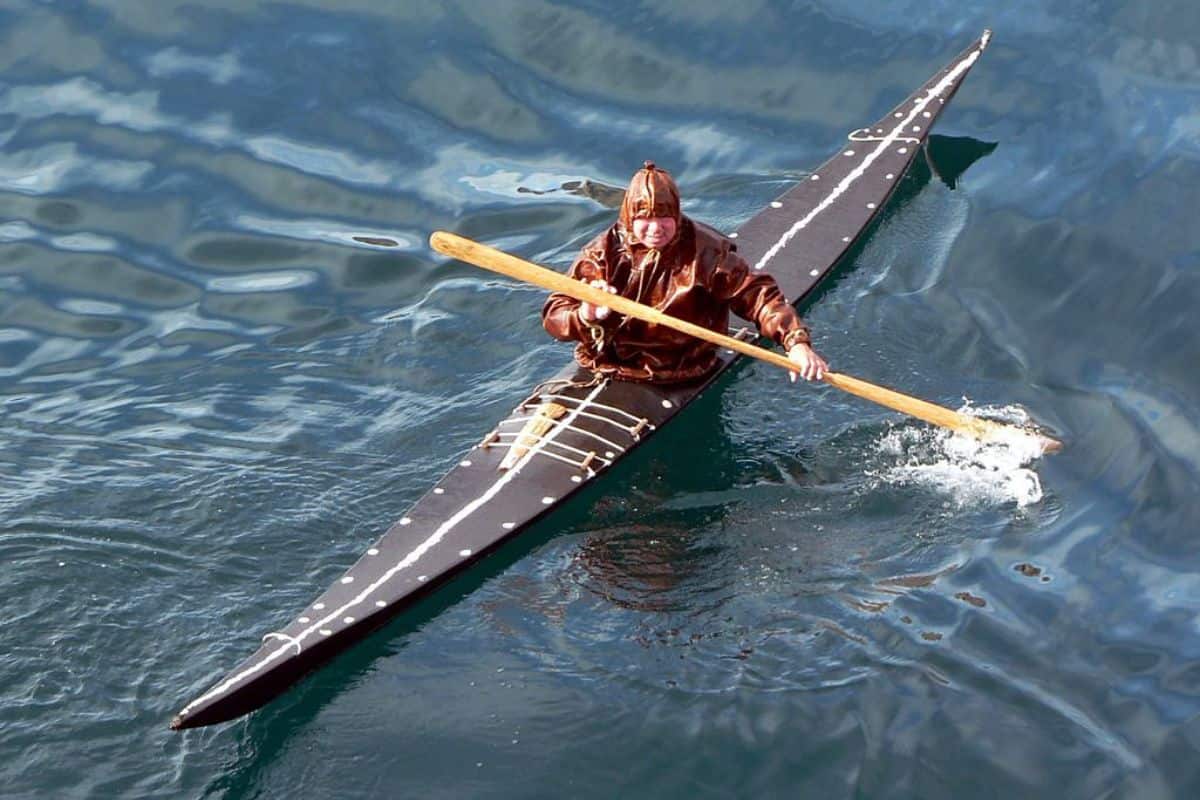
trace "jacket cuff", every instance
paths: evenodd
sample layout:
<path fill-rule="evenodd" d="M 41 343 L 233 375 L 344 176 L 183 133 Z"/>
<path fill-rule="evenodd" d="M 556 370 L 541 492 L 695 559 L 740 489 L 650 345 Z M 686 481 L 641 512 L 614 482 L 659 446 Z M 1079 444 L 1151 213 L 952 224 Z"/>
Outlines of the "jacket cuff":
<path fill-rule="evenodd" d="M 806 327 L 802 326 L 791 331 L 785 335 L 781 343 L 785 351 L 789 350 L 797 344 L 811 344 L 811 337 L 810 332 Z"/>

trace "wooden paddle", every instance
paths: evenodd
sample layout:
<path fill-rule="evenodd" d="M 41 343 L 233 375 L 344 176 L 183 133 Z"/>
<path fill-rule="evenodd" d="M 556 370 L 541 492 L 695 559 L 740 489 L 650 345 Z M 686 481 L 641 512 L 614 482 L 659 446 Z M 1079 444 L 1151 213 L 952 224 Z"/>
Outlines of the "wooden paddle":
<path fill-rule="evenodd" d="M 434 250 L 458 260 L 599 306 L 606 306 L 619 313 L 674 329 L 717 345 L 798 373 L 799 367 L 784 355 L 665 314 L 656 309 L 591 286 L 488 246 L 452 233 L 438 231 L 431 235 L 430 244 Z M 1044 453 L 1062 450 L 1061 442 L 1036 432 L 960 413 L 841 373 L 826 372 L 823 381 L 838 389 L 930 423 L 986 441 L 1015 434 L 1036 436 Z"/>

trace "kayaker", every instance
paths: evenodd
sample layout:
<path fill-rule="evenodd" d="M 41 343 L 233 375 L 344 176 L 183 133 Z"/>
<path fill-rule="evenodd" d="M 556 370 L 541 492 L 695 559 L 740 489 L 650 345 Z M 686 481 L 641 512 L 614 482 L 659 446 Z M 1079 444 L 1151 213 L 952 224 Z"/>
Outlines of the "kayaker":
<path fill-rule="evenodd" d="M 812 348 L 809 330 L 786 299 L 775 280 L 764 272 L 755 274 L 725 236 L 682 215 L 677 185 L 669 174 L 648 160 L 632 178 L 622 203 L 618 220 L 584 247 L 568 272 L 571 277 L 685 320 L 726 334 L 729 311 L 756 323 L 761 334 L 782 346 L 807 380 L 820 380 L 829 366 Z M 576 341 L 575 358 L 585 368 L 620 379 L 666 383 L 698 379 L 717 364 L 716 346 L 666 327 L 654 325 L 557 293 L 550 295 L 542 311 L 544 328 L 558 340 Z"/>

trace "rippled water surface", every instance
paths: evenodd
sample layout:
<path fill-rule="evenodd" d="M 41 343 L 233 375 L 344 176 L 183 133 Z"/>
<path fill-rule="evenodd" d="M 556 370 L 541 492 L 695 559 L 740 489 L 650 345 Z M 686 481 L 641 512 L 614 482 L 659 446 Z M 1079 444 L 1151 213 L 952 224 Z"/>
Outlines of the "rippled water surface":
<path fill-rule="evenodd" d="M 1200 790 L 1199 414 L 1200 239 L 1193 218 L 1200 167 L 1200 11 L 1184 2 L 578 2 L 417 3 L 122 0 L 59 2 L 0 2 L 0 589 L 0 786 L 5 797 L 1195 797 Z M 806 314 L 834 367 L 946 404 L 1030 416 L 1066 440 L 1064 453 L 1032 462 L 1011 451 L 974 449 L 828 388 L 793 387 L 773 369 L 746 364 L 599 484 L 261 712 L 226 726 L 172 734 L 168 719 L 325 587 L 536 382 L 556 372 L 570 352 L 540 331 L 540 294 L 434 258 L 425 237 L 446 227 L 558 267 L 612 216 L 613 191 L 647 157 L 679 176 L 690 215 L 727 228 L 742 222 L 967 46 L 987 26 L 996 38 L 940 122 L 928 166 L 919 163 L 872 233 Z M 396 249 L 355 242 L 352 236 L 395 239 Z"/>

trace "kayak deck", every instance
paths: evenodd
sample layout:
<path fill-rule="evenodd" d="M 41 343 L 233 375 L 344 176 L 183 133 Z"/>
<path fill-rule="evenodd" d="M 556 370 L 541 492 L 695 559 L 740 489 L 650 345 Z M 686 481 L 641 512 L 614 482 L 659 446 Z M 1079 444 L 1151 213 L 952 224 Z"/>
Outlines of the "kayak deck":
<path fill-rule="evenodd" d="M 211 688 L 186 705 L 171 722 L 171 728 L 188 728 L 230 720 L 261 707 L 310 672 L 370 633 L 426 593 L 550 511 L 649 438 L 712 384 L 740 356 L 722 349 L 718 368 L 698 381 L 668 386 L 617 381 L 597 377 L 572 365 L 538 387 L 468 453 L 328 589 L 284 627 L 265 636 L 259 649 Z M 728 236 L 753 268 L 771 272 L 793 303 L 800 303 L 818 286 L 878 214 L 928 136 L 929 129 L 987 45 L 990 34 L 986 33 L 876 124 L 853 132 L 840 152 Z M 734 335 L 754 338 L 753 328 L 742 325 Z"/>

